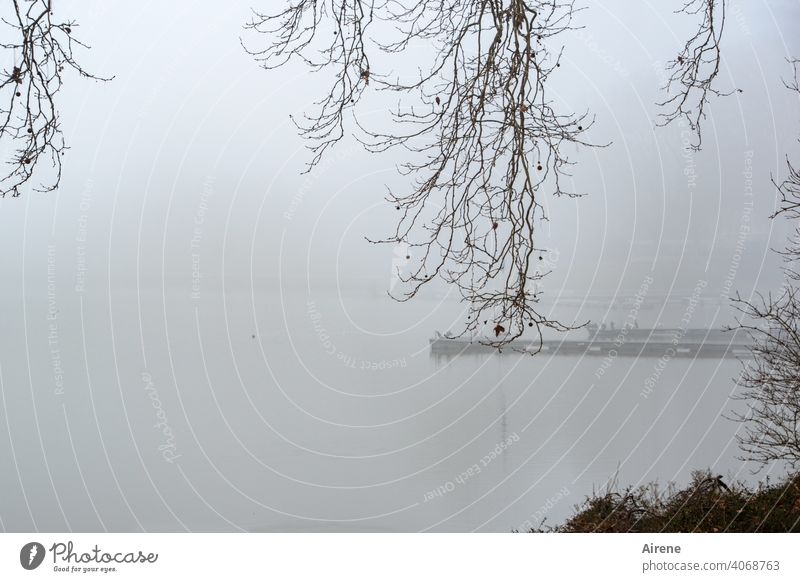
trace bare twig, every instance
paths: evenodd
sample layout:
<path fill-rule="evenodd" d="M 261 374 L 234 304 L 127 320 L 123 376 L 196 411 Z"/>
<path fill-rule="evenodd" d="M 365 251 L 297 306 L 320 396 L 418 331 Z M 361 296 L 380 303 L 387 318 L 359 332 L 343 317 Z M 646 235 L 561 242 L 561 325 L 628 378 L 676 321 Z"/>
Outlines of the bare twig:
<path fill-rule="evenodd" d="M 85 77 L 97 80 L 107 80 L 86 72 L 75 59 L 74 52 L 77 47 L 89 48 L 73 36 L 77 25 L 74 21 L 54 21 L 51 0 L 12 0 L 14 16 L 2 19 L 3 24 L 11 29 L 14 41 L 0 43 L 0 48 L 12 53 L 14 62 L 11 70 L 4 70 L 0 75 L 0 140 L 8 140 L 15 145 L 12 158 L 7 162 L 11 169 L 8 173 L 0 174 L 0 196 L 19 196 L 22 188 L 32 179 L 36 170 L 48 159 L 52 167 L 52 176 L 36 190 L 46 192 L 57 189 L 61 177 L 63 156 L 66 148 L 56 104 L 56 96 L 62 87 L 65 70 L 72 70 Z"/>
<path fill-rule="evenodd" d="M 781 198 L 779 202 L 778 210 L 771 216 L 773 218 L 783 213 L 787 218 L 794 219 L 800 218 L 800 171 L 787 157 L 786 161 L 787 165 L 787 176 L 779 185 L 773 177 L 772 182 L 777 188 Z M 789 80 L 784 80 L 784 86 L 788 89 L 796 93 L 800 96 L 800 59 L 795 58 L 789 60 L 793 70 L 793 77 Z"/>
<path fill-rule="evenodd" d="M 684 0 L 685 4 L 676 12 L 685 14 L 699 19 L 699 25 L 692 37 L 688 39 L 677 57 L 667 63 L 668 78 L 662 88 L 666 94 L 665 100 L 657 104 L 664 110 L 659 115 L 658 125 L 666 125 L 677 120 L 683 120 L 695 136 L 691 146 L 695 150 L 699 150 L 702 144 L 701 122 L 706 117 L 706 106 L 712 96 L 728 96 L 739 90 L 721 91 L 714 85 L 720 70 L 721 58 L 721 44 L 725 23 L 726 0 Z"/>

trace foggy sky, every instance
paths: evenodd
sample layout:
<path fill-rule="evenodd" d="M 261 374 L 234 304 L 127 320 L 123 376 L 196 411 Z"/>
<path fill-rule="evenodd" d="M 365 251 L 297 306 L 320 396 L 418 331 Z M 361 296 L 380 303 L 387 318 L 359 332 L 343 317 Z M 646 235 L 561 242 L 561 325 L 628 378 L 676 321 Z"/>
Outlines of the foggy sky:
<path fill-rule="evenodd" d="M 395 218 L 383 198 L 385 184 L 403 192 L 408 182 L 394 171 L 402 151 L 376 156 L 364 153 L 352 139 L 346 139 L 312 175 L 300 174 L 310 158 L 288 117 L 307 111 L 324 90 L 324 74 L 309 74 L 299 65 L 263 72 L 241 48 L 238 37 L 256 45 L 260 39 L 241 30 L 251 3 L 173 2 L 127 6 L 90 2 L 68 7 L 80 24 L 80 37 L 95 48 L 81 57 L 89 70 L 116 78 L 106 84 L 70 78 L 61 100 L 63 125 L 70 147 L 59 192 L 0 201 L 0 222 L 9 277 L 20 277 L 20 262 L 40 255 L 48 243 L 59 248 L 59 268 L 74 272 L 72 249 L 82 215 L 87 219 L 89 285 L 98 284 L 109 269 L 113 285 L 135 285 L 135 264 L 140 263 L 139 285 L 159 287 L 164 276 L 171 285 L 185 285 L 192 269 L 190 243 L 205 188 L 207 210 L 202 227 L 202 271 L 208 281 L 224 277 L 233 285 L 249 285 L 252 267 L 257 278 L 372 278 L 384 283 L 391 268 L 392 248 L 371 246 L 363 240 L 388 235 Z M 558 264 L 546 285 L 550 290 L 607 294 L 634 290 L 652 268 L 660 288 L 688 291 L 701 276 L 724 282 L 742 221 L 745 158 L 752 154 L 753 212 L 735 287 L 745 291 L 775 284 L 775 261 L 766 250 L 785 236 L 785 225 L 767 220 L 776 198 L 769 177 L 783 175 L 783 157 L 797 152 L 797 96 L 782 88 L 781 77 L 791 74 L 785 57 L 800 52 L 795 35 L 786 32 L 800 13 L 797 2 L 733 2 L 725 35 L 721 87 L 741 87 L 743 94 L 713 100 L 705 126 L 705 148 L 688 162 L 681 154 L 681 127 L 655 128 L 661 62 L 673 57 L 692 20 L 670 13 L 667 2 L 596 2 L 577 17 L 583 29 L 572 34 L 553 91 L 566 108 L 592 111 L 598 118 L 589 138 L 610 147 L 575 151 L 574 189 L 588 195 L 578 200 L 548 198 L 545 202 L 550 222 L 542 224 L 544 246 L 557 250 Z M 368 98 L 360 118 L 380 124 L 386 116 L 385 102 Z M 690 162 L 696 175 L 694 187 L 688 187 L 685 171 Z M 23 228 L 27 234 L 26 259 L 18 255 Z"/>
<path fill-rule="evenodd" d="M 370 155 L 348 137 L 310 174 L 301 173 L 311 157 L 288 117 L 309 110 L 325 90 L 326 77 L 293 65 L 271 72 L 260 69 L 239 43 L 260 41 L 242 30 L 254 0 L 117 3 L 87 1 L 59 6 L 80 23 L 74 34 L 94 48 L 80 57 L 86 69 L 115 80 L 102 83 L 69 77 L 59 103 L 69 149 L 59 191 L 0 200 L 1 297 L 0 324 L 0 435 L 0 465 L 7 480 L 0 516 L 8 529 L 236 529 L 371 526 L 400 529 L 511 529 L 569 482 L 572 495 L 560 513 L 618 468 L 621 480 L 683 478 L 693 466 L 736 470 L 733 429 L 718 417 L 727 405 L 735 362 L 672 362 L 649 400 L 640 397 L 641 383 L 655 373 L 650 359 L 620 361 L 601 378 L 592 359 L 463 359 L 446 367 L 430 361 L 428 339 L 434 330 L 457 326 L 463 307 L 427 293 L 414 305 L 382 301 L 403 253 L 365 241 L 390 234 L 396 214 L 383 198 L 387 185 L 401 193 L 409 183 L 395 172 L 402 152 Z M 800 54 L 798 1 L 731 1 L 719 86 L 744 92 L 710 102 L 702 152 L 685 156 L 681 127 L 655 128 L 664 61 L 675 57 L 693 23 L 672 2 L 605 0 L 577 15 L 582 29 L 565 36 L 565 57 L 550 89 L 560 108 L 596 114 L 589 139 L 609 147 L 575 150 L 571 189 L 588 194 L 580 199 L 547 199 L 541 240 L 553 272 L 545 282 L 546 297 L 632 295 L 649 279 L 649 294 L 690 296 L 700 283 L 711 300 L 780 286 L 779 260 L 768 249 L 781 246 L 789 225 L 768 219 L 777 200 L 769 178 L 784 176 L 784 156 L 798 156 L 799 97 L 782 87 L 781 78 L 792 74 L 785 58 Z M 440 504 L 423 504 L 423 494 L 469 467 L 505 438 L 532 425 L 512 454 Z M 166 414 L 183 457 L 176 466 L 162 459 L 163 438 L 152 424 Z M 358 118 L 379 128 L 388 120 L 386 97 L 369 94 Z M 381 373 L 342 366 L 350 359 L 404 362 Z M 667 312 L 641 311 L 642 325 L 680 321 L 682 305 Z M 726 310 L 698 309 L 692 326 L 722 324 Z M 431 50 L 418 45 L 402 65 L 410 69 Z"/>

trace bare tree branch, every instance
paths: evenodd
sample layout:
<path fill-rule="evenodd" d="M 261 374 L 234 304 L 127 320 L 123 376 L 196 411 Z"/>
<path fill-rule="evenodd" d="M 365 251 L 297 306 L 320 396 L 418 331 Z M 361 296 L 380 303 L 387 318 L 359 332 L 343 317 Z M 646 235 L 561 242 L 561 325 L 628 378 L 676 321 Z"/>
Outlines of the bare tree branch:
<path fill-rule="evenodd" d="M 772 183 L 776 186 L 781 197 L 778 210 L 770 217 L 774 218 L 782 213 L 791 219 L 796 219 L 800 218 L 800 171 L 787 157 L 786 161 L 788 174 L 784 181 L 778 184 L 773 177 Z M 796 93 L 800 96 L 800 59 L 788 59 L 793 69 L 793 77 L 789 80 L 784 80 L 784 86 L 788 89 Z M 800 229 L 798 233 L 800 236 Z"/>
<path fill-rule="evenodd" d="M 65 70 L 71 69 L 84 77 L 99 80 L 106 80 L 86 72 L 75 59 L 74 52 L 77 47 L 89 48 L 74 37 L 74 30 L 78 25 L 73 21 L 58 22 L 54 20 L 51 0 L 12 0 L 14 16 L 2 19 L 2 23 L 10 28 L 14 41 L 0 43 L 0 48 L 12 54 L 14 63 L 11 70 L 4 70 L 0 76 L 0 140 L 8 140 L 15 145 L 12 158 L 6 162 L 11 168 L 9 172 L 0 174 L 0 196 L 20 196 L 21 188 L 32 179 L 36 170 L 49 159 L 53 174 L 37 190 L 45 193 L 58 188 L 62 170 L 62 158 L 67 148 L 61 131 L 56 96 L 62 87 Z"/>
<path fill-rule="evenodd" d="M 726 18 L 726 0 L 685 0 L 685 4 L 676 12 L 685 14 L 699 19 L 699 25 L 693 36 L 687 40 L 683 48 L 675 59 L 667 63 L 668 78 L 662 89 L 666 94 L 665 99 L 657 104 L 665 111 L 659 114 L 658 124 L 664 126 L 676 120 L 684 120 L 695 137 L 691 146 L 695 151 L 700 149 L 702 144 L 701 122 L 706 117 L 706 107 L 711 97 L 730 95 L 739 90 L 721 91 L 715 87 L 715 82 L 720 70 L 721 56 L 721 44 Z"/>
<path fill-rule="evenodd" d="M 462 333 L 490 330 L 494 335 L 486 343 L 502 346 L 532 329 L 540 339 L 543 328 L 569 329 L 536 309 L 541 292 L 536 283 L 547 274 L 537 267 L 544 251 L 535 244 L 539 226 L 546 217 L 540 200 L 546 194 L 578 196 L 564 187 L 575 146 L 592 146 L 583 136 L 594 122 L 590 115 L 561 112 L 548 93 L 548 80 L 562 65 L 562 48 L 554 43 L 558 36 L 572 28 L 576 10 L 569 0 L 456 0 L 411 2 L 355 0 L 300 0 L 273 16 L 256 12 L 248 27 L 267 36 L 266 47 L 249 51 L 268 69 L 279 67 L 295 57 L 313 70 L 332 69 L 334 77 L 330 91 L 317 103 L 317 110 L 296 123 L 310 143 L 313 167 L 329 147 L 343 138 L 348 114 L 368 90 L 394 92 L 401 96 L 390 130 L 367 128 L 352 116 L 356 136 L 370 152 L 401 148 L 408 158 L 399 171 L 414 180 L 411 192 L 389 192 L 388 200 L 400 214 L 395 232 L 377 243 L 408 244 L 415 266 L 410 273 L 397 273 L 406 285 L 401 302 L 415 297 L 423 286 L 438 278 L 458 288 L 470 311 Z M 416 41 L 432 44 L 433 56 L 408 80 L 381 69 L 377 59 L 403 53 Z"/>

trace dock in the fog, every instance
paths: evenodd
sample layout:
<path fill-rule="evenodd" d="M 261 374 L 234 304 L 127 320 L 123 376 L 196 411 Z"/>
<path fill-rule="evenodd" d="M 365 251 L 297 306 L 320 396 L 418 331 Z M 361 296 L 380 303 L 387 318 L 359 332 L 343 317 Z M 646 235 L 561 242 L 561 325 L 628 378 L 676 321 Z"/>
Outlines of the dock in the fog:
<path fill-rule="evenodd" d="M 723 337 L 722 330 L 699 330 L 695 329 L 668 336 L 674 330 L 637 330 L 629 335 L 618 333 L 613 337 L 604 333 L 590 333 L 590 339 L 577 340 L 567 339 L 535 341 L 516 340 L 499 348 L 500 353 L 535 353 L 572 356 L 629 357 L 645 357 L 730 358 L 748 357 L 750 350 L 749 344 L 742 335 L 728 332 Z M 438 334 L 430 340 L 431 354 L 436 355 L 453 355 L 498 352 L 498 347 L 491 344 L 490 340 L 451 338 Z"/>

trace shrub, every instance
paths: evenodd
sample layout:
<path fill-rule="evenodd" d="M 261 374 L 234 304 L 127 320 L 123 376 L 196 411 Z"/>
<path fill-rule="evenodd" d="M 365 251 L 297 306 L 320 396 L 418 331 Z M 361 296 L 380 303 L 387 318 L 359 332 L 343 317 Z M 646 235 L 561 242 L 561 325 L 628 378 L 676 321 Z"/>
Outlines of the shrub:
<path fill-rule="evenodd" d="M 663 491 L 655 483 L 635 488 L 629 487 L 619 491 L 615 483 L 599 494 L 595 493 L 575 508 L 577 512 L 563 524 L 555 527 L 541 527 L 529 531 L 576 533 L 582 532 L 619 533 L 694 532 L 703 533 L 726 532 L 800 532 L 800 474 L 790 475 L 780 482 L 772 484 L 767 480 L 753 489 L 742 483 L 725 484 L 721 476 L 713 476 L 709 471 L 695 471 L 690 484 L 685 489 L 679 489 L 672 483 Z"/>

